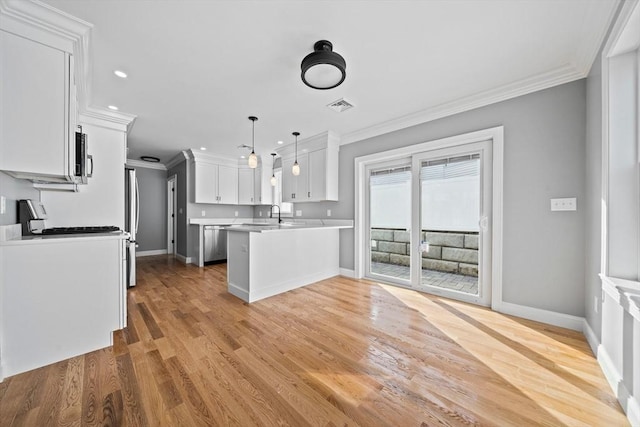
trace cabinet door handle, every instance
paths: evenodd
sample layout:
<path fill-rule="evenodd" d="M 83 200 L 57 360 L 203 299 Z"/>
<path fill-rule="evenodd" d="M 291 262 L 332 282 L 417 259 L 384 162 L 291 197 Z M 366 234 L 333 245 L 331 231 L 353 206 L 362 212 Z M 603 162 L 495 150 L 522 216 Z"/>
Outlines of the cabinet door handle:
<path fill-rule="evenodd" d="M 308 192 L 308 198 L 312 197 L 310 196 L 310 192 Z"/>

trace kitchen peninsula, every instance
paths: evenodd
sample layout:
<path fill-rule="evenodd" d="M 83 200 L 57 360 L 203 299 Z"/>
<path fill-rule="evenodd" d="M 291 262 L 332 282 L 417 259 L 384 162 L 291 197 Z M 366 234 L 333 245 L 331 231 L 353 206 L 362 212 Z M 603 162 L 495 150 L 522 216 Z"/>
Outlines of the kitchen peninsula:
<path fill-rule="evenodd" d="M 255 224 L 237 225 L 228 227 L 228 259 L 227 263 L 228 291 L 246 302 L 253 302 L 313 283 L 339 274 L 339 229 L 354 227 L 351 220 L 316 220 L 311 221 L 277 224 Z"/>

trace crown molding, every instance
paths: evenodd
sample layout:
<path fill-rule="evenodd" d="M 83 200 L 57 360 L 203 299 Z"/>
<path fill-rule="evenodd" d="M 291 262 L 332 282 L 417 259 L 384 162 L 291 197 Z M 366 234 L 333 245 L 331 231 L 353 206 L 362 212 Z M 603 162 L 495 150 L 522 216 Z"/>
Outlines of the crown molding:
<path fill-rule="evenodd" d="M 73 55 L 75 67 L 74 71 L 79 111 L 84 111 L 91 97 L 91 44 L 93 25 L 89 23 L 39 1 L 7 0 L 0 0 L 0 28 L 44 44 L 56 48 Z"/>
<path fill-rule="evenodd" d="M 137 116 L 131 114 L 94 107 L 88 107 L 80 112 L 80 121 L 86 123 L 92 124 L 129 133 L 132 128 Z"/>
<path fill-rule="evenodd" d="M 498 88 L 486 91 L 467 97 L 404 116 L 366 128 L 342 135 L 341 146 L 384 134 L 460 113 L 517 97 L 587 77 L 585 73 L 576 69 L 573 65 L 568 64 L 554 70 L 518 81 Z"/>
<path fill-rule="evenodd" d="M 598 2 L 590 2 L 587 10 L 587 14 L 583 23 L 582 30 L 579 38 L 581 43 L 576 53 L 574 65 L 576 69 L 586 77 L 588 75 L 594 61 L 604 41 L 608 31 L 612 24 L 620 5 L 620 0 L 616 0 L 608 2 L 604 1 Z M 590 31 L 589 28 L 601 28 L 599 32 Z"/>
<path fill-rule="evenodd" d="M 334 147 L 339 149 L 341 138 L 336 132 L 330 130 L 298 140 L 298 153 L 305 149 L 311 151 L 323 148 Z M 293 154 L 295 150 L 295 143 L 291 143 L 286 145 L 279 147 L 273 151 L 281 157 L 286 157 Z"/>
<path fill-rule="evenodd" d="M 171 169 L 181 163 L 189 159 L 189 156 L 186 150 L 180 152 L 165 164 L 167 170 Z"/>
<path fill-rule="evenodd" d="M 165 171 L 168 169 L 167 168 L 164 164 L 160 163 L 155 163 L 139 160 L 131 159 L 127 159 L 126 161 L 126 165 L 131 167 L 142 168 L 161 170 Z"/>

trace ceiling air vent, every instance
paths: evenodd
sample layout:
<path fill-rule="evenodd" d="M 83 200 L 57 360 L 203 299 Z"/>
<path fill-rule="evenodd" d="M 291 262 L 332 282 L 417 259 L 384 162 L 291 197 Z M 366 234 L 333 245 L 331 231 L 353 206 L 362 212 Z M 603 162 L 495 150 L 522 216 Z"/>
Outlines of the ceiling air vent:
<path fill-rule="evenodd" d="M 326 106 L 333 110 L 337 112 L 343 112 L 355 106 L 348 101 L 343 98 L 340 99 L 329 104 Z"/>

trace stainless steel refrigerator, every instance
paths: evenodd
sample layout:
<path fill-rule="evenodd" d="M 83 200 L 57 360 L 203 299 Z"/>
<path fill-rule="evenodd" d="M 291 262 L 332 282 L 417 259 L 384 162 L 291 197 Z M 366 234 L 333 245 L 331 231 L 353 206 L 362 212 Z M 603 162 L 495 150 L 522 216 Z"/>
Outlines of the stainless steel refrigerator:
<path fill-rule="evenodd" d="M 125 168 L 125 229 L 130 235 L 129 241 L 127 247 L 127 286 L 131 287 L 136 285 L 136 251 L 137 245 L 136 240 L 139 221 L 139 195 L 137 178 L 135 169 Z"/>

